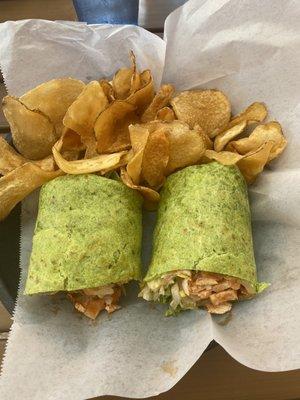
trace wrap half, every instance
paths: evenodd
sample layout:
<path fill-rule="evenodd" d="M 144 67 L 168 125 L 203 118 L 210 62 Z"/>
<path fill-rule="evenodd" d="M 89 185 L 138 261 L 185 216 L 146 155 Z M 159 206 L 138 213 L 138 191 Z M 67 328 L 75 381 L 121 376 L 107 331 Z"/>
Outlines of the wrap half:
<path fill-rule="evenodd" d="M 209 312 L 221 314 L 230 310 L 232 301 L 250 297 L 267 286 L 266 284 L 257 284 L 257 278 L 252 239 L 250 211 L 246 184 L 237 167 L 222 165 L 216 162 L 188 167 L 170 176 L 167 180 L 162 191 L 157 223 L 154 235 L 154 242 L 152 260 L 140 294 L 145 299 L 170 303 L 169 315 L 183 309 L 192 309 L 204 306 Z"/>
<path fill-rule="evenodd" d="M 142 200 L 138 193 L 126 187 L 123 183 L 95 175 L 67 175 L 54 179 L 42 187 L 40 195 L 38 215 L 33 240 L 33 244 L 27 281 L 25 290 L 25 294 L 67 292 L 70 298 L 78 310 L 94 319 L 103 308 L 110 312 L 118 308 L 117 303 L 121 294 L 121 286 L 131 280 L 139 279 L 141 268 L 140 256 L 142 231 L 142 214 L 141 210 Z"/>

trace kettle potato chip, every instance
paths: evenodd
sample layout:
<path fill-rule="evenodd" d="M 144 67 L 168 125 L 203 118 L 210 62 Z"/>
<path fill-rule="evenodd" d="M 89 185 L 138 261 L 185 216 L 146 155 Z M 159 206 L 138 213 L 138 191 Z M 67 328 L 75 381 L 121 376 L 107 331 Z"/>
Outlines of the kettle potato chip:
<path fill-rule="evenodd" d="M 253 183 L 256 178 L 263 170 L 269 159 L 270 154 L 274 144 L 272 141 L 269 141 L 264 143 L 255 151 L 245 155 L 246 156 L 242 156 L 242 159 L 238 161 L 237 165 L 239 168 L 245 179 L 249 184 Z"/>
<path fill-rule="evenodd" d="M 169 142 L 165 132 L 165 128 L 161 128 L 149 134 L 149 136 L 145 147 L 142 162 L 142 177 L 147 183 L 151 187 L 157 189 L 163 184 L 165 177 L 166 173 L 166 169 L 169 159 Z"/>
<path fill-rule="evenodd" d="M 124 184 L 127 186 L 140 192 L 144 199 L 147 203 L 147 209 L 155 209 L 159 201 L 160 197 L 159 193 L 156 191 L 148 187 L 139 185 L 135 185 L 132 181 L 125 168 L 121 168 L 121 178 Z"/>
<path fill-rule="evenodd" d="M 140 87 L 126 99 L 127 102 L 132 104 L 136 107 L 136 111 L 139 116 L 144 110 L 151 102 L 154 96 L 153 79 L 150 71 L 148 70 L 144 70 L 140 75 Z"/>
<path fill-rule="evenodd" d="M 63 120 L 64 126 L 74 131 L 80 135 L 82 143 L 86 146 L 88 152 L 92 157 L 96 152 L 96 140 L 94 132 L 94 128 L 95 122 L 100 113 L 108 107 L 109 103 L 101 85 L 96 81 L 92 81 L 87 84 L 75 101 L 71 104 L 66 113 Z"/>
<path fill-rule="evenodd" d="M 30 159 L 35 160 L 43 158 L 51 154 L 52 147 L 57 140 L 54 127 L 49 118 L 39 111 L 32 111 L 29 109 L 17 99 L 7 95 L 3 100 L 3 112 L 10 126 L 14 145 L 23 156 Z"/>
<path fill-rule="evenodd" d="M 188 124 L 180 121 L 173 121 L 173 122 L 166 124 L 166 135 L 170 144 L 170 150 L 169 161 L 167 165 L 167 174 L 171 173 L 177 169 L 180 168 L 198 163 L 205 152 L 206 148 L 206 144 L 201 132 L 200 128 L 194 130 L 190 129 Z"/>
<path fill-rule="evenodd" d="M 118 136 L 121 132 L 122 136 L 125 129 L 126 137 L 126 146 L 130 145 L 128 126 L 134 121 L 135 123 L 136 117 L 133 113 L 136 107 L 134 105 L 122 100 L 116 100 L 110 104 L 98 117 L 95 124 L 94 129 L 97 141 L 97 149 L 98 153 L 103 153 L 110 152 L 113 144 L 118 140 Z M 117 130 L 117 123 L 119 126 L 119 130 Z M 126 118 L 130 114 L 131 118 Z"/>
<path fill-rule="evenodd" d="M 214 150 L 206 150 L 205 153 L 205 157 L 206 157 L 211 160 L 215 160 L 224 165 L 234 165 L 243 158 L 243 156 L 239 154 L 230 152 L 228 151 L 222 151 L 218 152 Z"/>
<path fill-rule="evenodd" d="M 175 115 L 173 110 L 169 107 L 164 107 L 157 111 L 156 118 L 154 119 L 161 120 L 166 122 L 170 122 L 174 120 L 175 120 Z"/>
<path fill-rule="evenodd" d="M 240 139 L 241 140 L 231 142 L 231 145 L 236 149 L 239 154 L 245 154 L 258 149 L 266 142 L 271 141 L 274 143 L 269 154 L 268 162 L 272 160 L 278 156 L 283 151 L 286 146 L 287 142 L 283 134 L 281 126 L 278 122 L 273 121 L 265 124 L 260 125 L 255 128 L 249 137 Z"/>
<path fill-rule="evenodd" d="M 63 126 L 62 122 L 65 114 L 70 105 L 72 104 L 85 87 L 85 85 L 82 81 L 70 78 L 63 78 L 59 79 L 54 79 L 41 84 L 20 97 L 20 101 L 29 109 L 33 111 L 37 110 L 44 114 L 50 120 L 54 127 L 56 134 L 57 139 L 62 135 Z"/>
<path fill-rule="evenodd" d="M 190 91 L 185 91 L 180 93 L 171 100 L 171 104 L 178 119 L 188 123 L 192 129 L 197 123 L 205 133 L 212 137 L 213 137 L 212 133 L 218 128 L 225 127 L 229 122 L 231 114 L 231 106 L 229 101 L 223 92 L 216 90 L 192 90 Z"/>
<path fill-rule="evenodd" d="M 154 97 L 152 101 L 143 114 L 142 113 L 141 120 L 143 122 L 148 122 L 154 120 L 158 111 L 169 104 L 172 96 L 174 92 L 174 88 L 172 85 L 168 84 L 169 85 L 162 85 L 159 90 Z"/>
<path fill-rule="evenodd" d="M 18 167 L 1 178 L 0 179 L 0 220 L 4 219 L 16 205 L 28 195 L 43 184 L 63 174 L 63 172 L 59 170 L 49 172 L 42 169 L 38 166 L 28 162 Z"/>
<path fill-rule="evenodd" d="M 1 175 L 5 175 L 11 171 L 24 164 L 29 161 L 24 157 L 22 156 L 14 150 L 4 138 L 0 136 L 0 173 Z"/>
<path fill-rule="evenodd" d="M 267 116 L 267 109 L 264 103 L 262 103 L 256 102 L 252 104 L 239 114 L 232 118 L 227 127 L 227 129 L 228 129 L 233 126 L 238 124 L 243 121 L 246 121 L 248 125 L 249 124 L 262 122 Z"/>
<path fill-rule="evenodd" d="M 239 135 L 243 132 L 247 125 L 247 121 L 243 121 L 238 124 L 226 130 L 217 136 L 216 137 L 214 141 L 214 150 L 218 152 L 224 149 L 225 146 L 234 138 Z"/>
<path fill-rule="evenodd" d="M 59 145 L 54 145 L 52 150 L 55 161 L 59 168 L 66 173 L 71 174 L 83 174 L 87 173 L 100 172 L 104 170 L 109 170 L 116 167 L 121 160 L 121 158 L 128 152 L 124 151 L 118 153 L 108 154 L 104 154 L 88 159 L 78 160 L 74 160 L 70 161 L 65 159 L 59 152 Z"/>

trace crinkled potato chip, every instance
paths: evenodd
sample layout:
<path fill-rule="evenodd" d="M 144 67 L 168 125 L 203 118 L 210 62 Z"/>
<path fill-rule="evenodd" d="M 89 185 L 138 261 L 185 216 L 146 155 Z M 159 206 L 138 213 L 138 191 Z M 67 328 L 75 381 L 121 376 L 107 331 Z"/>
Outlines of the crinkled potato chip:
<path fill-rule="evenodd" d="M 114 100 L 115 100 L 114 95 L 113 87 L 112 86 L 107 80 L 103 79 L 102 78 L 99 82 L 99 83 L 103 90 L 106 97 L 110 103 Z"/>
<path fill-rule="evenodd" d="M 49 118 L 39 111 L 31 111 L 17 99 L 7 95 L 3 100 L 3 112 L 10 126 L 14 144 L 17 149 L 24 157 L 34 160 L 43 158 L 51 154 L 52 147 L 57 140 L 54 127 Z"/>
<path fill-rule="evenodd" d="M 1 178 L 0 179 L 0 220 L 4 219 L 17 204 L 33 191 L 45 183 L 63 174 L 63 172 L 59 170 L 50 172 L 42 169 L 40 167 L 29 162 L 18 167 Z"/>
<path fill-rule="evenodd" d="M 129 96 L 130 92 L 131 84 L 132 73 L 133 73 L 131 68 L 121 68 L 115 75 L 112 82 L 113 89 L 114 91 L 114 95 L 116 99 L 121 100 L 125 99 Z"/>
<path fill-rule="evenodd" d="M 206 157 L 211 160 L 215 160 L 224 165 L 234 165 L 239 161 L 245 156 L 239 155 L 241 154 L 234 153 L 227 151 L 216 152 L 215 150 L 206 150 L 205 153 L 205 157 Z"/>
<path fill-rule="evenodd" d="M 146 208 L 149 209 L 154 209 L 156 208 L 160 198 L 160 196 L 158 192 L 148 187 L 137 185 L 135 185 L 132 181 L 125 168 L 121 168 L 121 178 L 124 184 L 129 187 L 140 192 L 143 197 L 145 201 L 147 206 Z"/>
<path fill-rule="evenodd" d="M 148 138 L 150 133 L 148 128 L 139 124 L 134 125 L 129 126 L 130 139 L 133 152 L 134 156 L 128 163 L 126 170 L 132 180 L 134 184 L 138 185 L 140 182 L 141 173 L 142 169 L 142 163 L 144 151 Z"/>
<path fill-rule="evenodd" d="M 235 125 L 217 136 L 214 141 L 214 147 L 215 151 L 219 152 L 223 150 L 228 143 L 234 138 L 239 135 L 243 132 L 247 125 L 247 121 L 243 121 L 236 125 Z"/>
<path fill-rule="evenodd" d="M 139 116 L 151 102 L 154 96 L 154 94 L 153 79 L 150 71 L 148 70 L 144 70 L 140 75 L 140 88 L 129 96 L 126 100 L 127 102 L 132 104 L 136 107 L 136 111 Z"/>
<path fill-rule="evenodd" d="M 122 158 L 128 151 L 123 151 L 118 153 L 108 154 L 104 154 L 88 159 L 79 160 L 71 161 L 66 160 L 59 152 L 59 144 L 54 145 L 52 150 L 55 161 L 59 168 L 66 173 L 71 174 L 83 174 L 87 173 L 100 172 L 104 170 L 112 169 L 118 166 Z"/>
<path fill-rule="evenodd" d="M 77 98 L 68 109 L 63 120 L 63 125 L 81 135 L 81 140 L 87 148 L 87 156 L 94 156 L 96 153 L 96 140 L 94 132 L 94 125 L 96 120 L 102 111 L 103 111 L 108 107 L 109 103 L 107 98 L 98 81 L 91 81 L 83 90 Z"/>
<path fill-rule="evenodd" d="M 25 158 L 16 152 L 8 143 L 4 138 L 0 136 L 0 173 L 1 175 L 5 175 L 11 171 L 24 164 L 29 160 Z"/>
<path fill-rule="evenodd" d="M 136 58 L 132 50 L 130 51 L 130 55 L 132 66 L 132 74 L 131 81 L 130 94 L 134 93 L 138 90 L 140 89 L 141 84 L 141 80 L 140 75 L 137 70 L 136 63 Z"/>
<path fill-rule="evenodd" d="M 148 127 L 141 124 L 136 124 L 134 125 L 130 125 L 129 128 L 130 139 L 132 148 L 134 152 L 135 153 L 140 152 L 139 151 L 144 149 L 147 142 L 148 138 L 150 132 Z"/>
<path fill-rule="evenodd" d="M 117 122 L 114 129 L 114 134 L 116 138 L 116 139 L 112 145 L 108 148 L 106 152 L 109 153 L 113 153 L 124 150 L 130 149 L 131 145 L 130 141 L 129 128 L 130 125 L 135 123 L 139 121 L 139 120 L 135 112 L 134 112 L 127 114 L 124 118 Z"/>
<path fill-rule="evenodd" d="M 254 103 L 253 103 L 243 111 L 234 117 L 232 118 L 227 127 L 227 129 L 228 129 L 244 121 L 246 121 L 248 125 L 249 124 L 262 122 L 267 116 L 268 112 L 266 107 L 264 103 L 256 102 Z"/>
<path fill-rule="evenodd" d="M 139 150 L 128 163 L 126 167 L 126 170 L 132 181 L 134 185 L 139 185 L 141 176 L 142 168 L 142 163 L 143 159 L 144 149 Z"/>
<path fill-rule="evenodd" d="M 271 151 L 274 145 L 273 141 L 269 141 L 262 144 L 257 151 L 241 156 L 242 158 L 237 164 L 247 183 L 249 184 L 253 183 L 256 178 L 263 170 L 269 159 Z"/>
<path fill-rule="evenodd" d="M 175 120 L 175 114 L 173 110 L 169 107 L 164 107 L 157 111 L 156 117 L 155 119 L 167 122 L 171 122 Z"/>
<path fill-rule="evenodd" d="M 85 150 L 85 147 L 81 140 L 81 136 L 74 131 L 68 128 L 65 128 L 61 138 L 59 139 L 60 147 L 63 151 L 69 151 L 69 150 L 73 151 L 77 151 L 79 152 Z"/>
<path fill-rule="evenodd" d="M 169 160 L 169 142 L 166 136 L 165 127 L 151 133 L 148 138 L 144 151 L 142 163 L 142 179 L 145 180 L 150 187 L 158 189 L 163 183 L 165 179 L 166 168 Z"/>
<path fill-rule="evenodd" d="M 287 144 L 287 142 L 283 134 L 281 126 L 278 122 L 273 121 L 262 125 L 257 126 L 250 135 L 249 137 L 240 139 L 241 140 L 231 142 L 231 145 L 235 148 L 237 152 L 241 154 L 245 154 L 256 150 L 266 142 L 271 141 L 273 142 L 273 146 L 271 150 L 269 155 L 268 162 L 272 160 L 282 153 Z"/>
<path fill-rule="evenodd" d="M 130 54 L 131 62 L 132 64 L 130 68 L 122 68 L 118 70 L 114 77 L 112 82 L 112 86 L 114 90 L 115 98 L 121 100 L 126 99 L 130 94 L 135 92 L 139 87 L 140 83 L 140 79 L 136 70 L 136 62 L 134 53 L 131 50 Z"/>
<path fill-rule="evenodd" d="M 180 93 L 170 101 L 177 118 L 189 124 L 192 129 L 197 124 L 202 128 L 205 133 L 212 137 L 213 132 L 218 128 L 225 127 L 229 122 L 231 114 L 231 106 L 229 101 L 225 94 L 217 90 L 193 90 L 189 91 L 185 91 Z"/>
<path fill-rule="evenodd" d="M 46 116 L 47 116 L 54 126 L 57 139 L 61 136 L 63 128 L 63 118 L 69 106 L 73 103 L 84 88 L 85 84 L 82 81 L 70 78 L 63 78 L 59 79 L 54 79 L 44 83 L 27 92 L 22 96 L 20 97 L 20 101 L 29 109 L 33 111 L 37 110 L 41 112 Z"/>
<path fill-rule="evenodd" d="M 169 104 L 172 96 L 174 92 L 174 88 L 171 84 L 166 84 L 161 86 L 159 90 L 155 95 L 151 103 L 150 104 L 144 112 L 141 117 L 141 121 L 144 122 L 148 122 L 154 120 L 158 111 Z"/>
<path fill-rule="evenodd" d="M 194 130 L 190 129 L 188 124 L 180 121 L 174 121 L 166 124 L 165 123 L 166 135 L 169 141 L 169 149 L 170 153 L 169 157 L 169 161 L 167 165 L 167 174 L 171 173 L 177 169 L 180 168 L 198 163 L 205 152 L 206 148 L 206 144 L 204 139 L 200 130 Z"/>
<path fill-rule="evenodd" d="M 135 106 L 125 101 L 120 100 L 116 100 L 109 105 L 99 116 L 96 121 L 94 128 L 95 133 L 97 141 L 97 149 L 98 153 L 110 152 L 112 146 L 118 139 L 118 134 L 120 134 L 120 127 L 122 128 L 121 132 L 123 135 L 124 129 L 126 132 L 126 138 L 128 141 L 129 146 L 130 144 L 128 127 L 133 121 L 135 123 L 136 117 L 133 113 Z M 129 119 L 125 117 L 129 114 L 133 117 Z M 125 119 L 125 126 L 123 123 Z M 119 124 L 119 130 L 117 129 Z"/>
<path fill-rule="evenodd" d="M 130 162 L 133 157 L 133 153 L 132 149 L 128 151 L 120 158 L 120 160 L 118 164 L 116 164 L 112 165 L 106 169 L 102 169 L 100 172 L 100 175 L 105 175 L 109 173 L 112 174 L 116 174 L 118 177 L 118 173 L 117 170 L 118 170 L 122 167 L 124 167 Z"/>

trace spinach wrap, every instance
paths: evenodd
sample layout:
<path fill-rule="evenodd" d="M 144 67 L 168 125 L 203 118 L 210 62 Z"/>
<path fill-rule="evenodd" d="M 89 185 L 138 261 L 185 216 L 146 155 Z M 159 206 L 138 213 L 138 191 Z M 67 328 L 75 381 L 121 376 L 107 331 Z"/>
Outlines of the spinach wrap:
<path fill-rule="evenodd" d="M 234 301 L 250 297 L 264 288 L 267 284 L 258 284 L 253 248 L 251 226 L 251 218 L 246 184 L 237 167 L 222 165 L 216 162 L 188 167 L 169 176 L 162 191 L 154 237 L 152 260 L 139 296 L 149 301 L 158 301 L 171 304 L 167 314 L 172 314 L 183 309 L 190 309 L 205 307 L 209 312 L 221 314 L 230 310 Z"/>
<path fill-rule="evenodd" d="M 117 309 L 122 285 L 131 280 L 140 279 L 141 264 L 140 259 L 142 228 L 141 221 L 142 216 L 141 211 L 142 202 L 139 194 L 117 181 L 98 176 L 93 174 L 87 175 L 67 175 L 54 179 L 42 187 L 40 195 L 38 215 L 33 239 L 33 243 L 25 294 L 66 292 L 76 308 L 91 318 L 95 318 L 102 309 L 112 312 Z"/>

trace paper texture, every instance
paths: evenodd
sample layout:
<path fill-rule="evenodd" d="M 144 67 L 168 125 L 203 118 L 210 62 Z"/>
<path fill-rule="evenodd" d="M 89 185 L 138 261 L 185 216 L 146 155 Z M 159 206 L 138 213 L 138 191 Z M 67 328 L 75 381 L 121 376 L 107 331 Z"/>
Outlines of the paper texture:
<path fill-rule="evenodd" d="M 300 59 L 299 4 L 295 1 L 266 0 L 262 2 L 257 0 L 211 0 L 207 1 L 193 0 L 168 16 L 165 32 L 166 46 L 162 40 L 137 27 L 87 26 L 83 24 L 28 21 L 0 25 L 0 61 L 9 94 L 18 95 L 40 82 L 59 76 L 71 76 L 85 80 L 109 75 L 128 60 L 128 49 L 134 49 L 140 67 L 151 69 L 158 84 L 163 70 L 163 81 L 174 83 L 177 89 L 210 87 L 224 90 L 232 101 L 235 113 L 254 101 L 263 101 L 269 106 L 271 118 L 276 118 L 281 122 L 289 143 L 285 153 L 267 169 L 250 189 L 255 248 L 259 280 L 271 283 L 271 287 L 253 300 L 235 305 L 231 321 L 225 326 L 218 325 L 217 320 L 203 311 L 186 312 L 175 318 L 164 318 L 162 306 L 153 306 L 136 298 L 137 286 L 132 284 L 123 303 L 123 309 L 110 316 L 102 315 L 94 324 L 77 314 L 67 300 L 45 297 L 26 297 L 22 295 L 30 251 L 36 208 L 37 192 L 23 202 L 21 260 L 22 276 L 19 296 L 6 352 L 0 386 L 0 399 L 80 400 L 106 394 L 140 398 L 152 396 L 169 389 L 187 372 L 200 356 L 211 340 L 215 339 L 236 359 L 247 366 L 266 371 L 279 371 L 300 368 L 300 290 L 300 163 L 299 159 L 300 145 L 299 125 Z M 145 218 L 144 258 L 149 260 L 151 235 L 155 216 L 147 214 Z"/>

